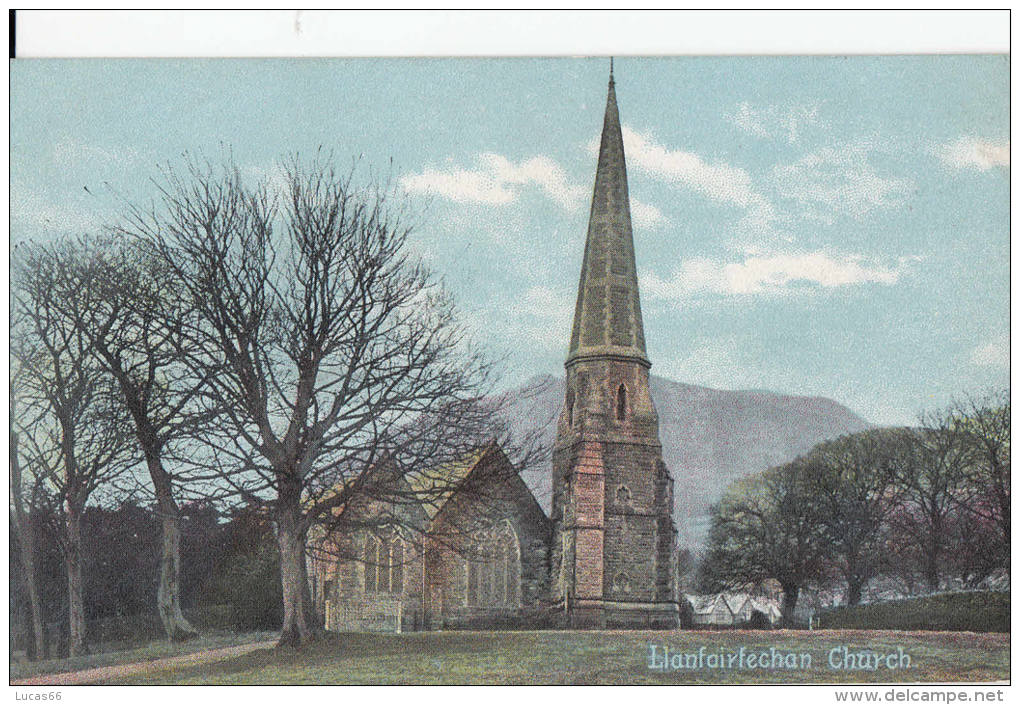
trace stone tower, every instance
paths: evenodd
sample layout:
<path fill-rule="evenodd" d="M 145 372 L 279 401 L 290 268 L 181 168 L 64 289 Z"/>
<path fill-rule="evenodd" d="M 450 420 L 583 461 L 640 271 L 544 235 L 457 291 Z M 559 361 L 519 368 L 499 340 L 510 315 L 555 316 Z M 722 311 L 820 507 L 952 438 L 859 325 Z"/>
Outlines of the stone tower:
<path fill-rule="evenodd" d="M 676 626 L 679 621 L 673 572 L 676 530 L 672 518 L 673 483 L 661 455 L 657 414 L 649 391 L 649 360 L 646 354 L 632 234 L 624 151 L 613 76 L 611 71 L 591 209 L 566 368 L 566 393 L 553 454 L 553 524 L 552 569 L 553 597 L 563 605 L 570 627 Z"/>

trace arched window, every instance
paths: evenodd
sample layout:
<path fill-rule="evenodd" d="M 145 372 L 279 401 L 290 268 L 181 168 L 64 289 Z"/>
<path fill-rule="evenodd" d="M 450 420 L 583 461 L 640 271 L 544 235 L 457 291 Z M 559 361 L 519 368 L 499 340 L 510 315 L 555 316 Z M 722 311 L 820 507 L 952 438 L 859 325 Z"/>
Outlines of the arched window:
<path fill-rule="evenodd" d="M 492 604 L 493 598 L 493 565 L 490 559 L 478 566 L 478 604 L 487 607 Z"/>
<path fill-rule="evenodd" d="M 627 406 L 627 394 L 625 386 L 621 384 L 618 389 L 617 393 L 616 408 L 616 418 L 621 421 L 625 419 Z"/>
<path fill-rule="evenodd" d="M 614 589 L 617 594 L 629 594 L 631 589 L 629 576 L 624 572 L 622 572 L 617 574 L 614 580 Z"/>
<path fill-rule="evenodd" d="M 626 485 L 621 484 L 618 488 L 616 494 L 616 499 L 617 503 L 624 504 L 630 501 L 632 497 L 631 493 L 629 489 Z"/>
<path fill-rule="evenodd" d="M 510 523 L 506 521 L 498 539 L 499 550 L 497 553 L 496 572 L 498 579 L 502 584 L 497 605 L 505 607 L 518 607 L 521 603 L 520 587 L 521 577 L 521 556 L 519 542 L 513 528 Z"/>
<path fill-rule="evenodd" d="M 391 553 L 391 566 L 390 570 L 391 588 L 391 592 L 401 594 L 403 591 L 403 572 L 404 550 L 404 541 L 398 536 L 393 541 Z"/>
<path fill-rule="evenodd" d="M 364 578 L 364 586 L 365 592 L 375 592 L 377 588 L 378 550 L 378 541 L 372 535 L 367 535 L 365 539 Z"/>
<path fill-rule="evenodd" d="M 476 606 L 479 604 L 478 597 L 478 565 L 473 561 L 469 560 L 467 564 L 467 602 L 468 606 Z"/>
<path fill-rule="evenodd" d="M 514 543 L 514 539 L 512 534 L 508 533 L 503 539 L 504 543 L 503 559 L 504 563 L 502 572 L 505 584 L 504 593 L 504 605 L 512 607 L 517 605 L 518 600 L 517 595 L 519 588 L 519 562 L 517 556 L 517 549 Z"/>
<path fill-rule="evenodd" d="M 506 551 L 507 547 L 504 539 L 502 536 L 497 542 L 494 553 L 492 603 L 497 606 L 503 606 L 506 601 Z"/>
<path fill-rule="evenodd" d="M 379 549 L 377 561 L 378 563 L 378 581 L 377 590 L 383 592 L 389 591 L 390 587 L 390 558 L 389 551 L 390 545 L 388 539 L 383 538 L 379 542 Z"/>
<path fill-rule="evenodd" d="M 567 391 L 566 402 L 567 419 L 568 427 L 572 428 L 573 424 L 574 396 L 573 390 Z"/>

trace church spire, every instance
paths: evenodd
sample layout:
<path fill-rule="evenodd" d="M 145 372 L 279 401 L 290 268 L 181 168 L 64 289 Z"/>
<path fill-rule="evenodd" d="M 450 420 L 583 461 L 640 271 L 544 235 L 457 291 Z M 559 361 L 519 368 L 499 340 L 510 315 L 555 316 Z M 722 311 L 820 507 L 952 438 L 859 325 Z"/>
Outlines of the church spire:
<path fill-rule="evenodd" d="M 623 140 L 618 111 L 611 59 L 608 94 L 587 235 L 567 364 L 582 358 L 628 358 L 650 367 L 646 354 L 635 261 Z"/>

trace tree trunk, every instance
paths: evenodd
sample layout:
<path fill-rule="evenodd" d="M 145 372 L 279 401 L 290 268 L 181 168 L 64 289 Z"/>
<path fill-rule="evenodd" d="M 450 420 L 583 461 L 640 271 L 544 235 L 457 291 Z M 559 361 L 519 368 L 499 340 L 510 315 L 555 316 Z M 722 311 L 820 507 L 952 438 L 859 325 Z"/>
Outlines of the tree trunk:
<path fill-rule="evenodd" d="M 938 591 L 940 583 L 937 562 L 933 557 L 926 559 L 924 576 L 929 593 L 934 593 Z"/>
<path fill-rule="evenodd" d="M 87 654 L 85 615 L 84 611 L 80 515 L 74 510 L 69 509 L 66 518 L 66 540 L 65 563 L 68 585 L 68 609 L 69 621 L 68 644 L 69 656 L 75 657 Z"/>
<path fill-rule="evenodd" d="M 307 537 L 306 534 L 302 542 L 301 579 L 303 604 L 305 605 L 305 612 L 306 620 L 313 634 L 321 629 L 323 626 L 315 607 L 315 603 L 312 598 L 311 585 L 308 575 L 308 562 L 304 549 L 306 545 Z"/>
<path fill-rule="evenodd" d="M 31 519 L 20 517 L 16 520 L 16 530 L 20 561 L 23 569 L 23 577 L 28 595 L 33 635 L 33 643 L 28 655 L 34 660 L 44 659 L 46 655 L 44 626 L 43 624 L 35 561 L 35 540 L 33 527 L 28 524 Z"/>
<path fill-rule="evenodd" d="M 937 541 L 934 538 L 930 543 L 928 551 L 926 552 L 924 564 L 924 577 L 929 593 L 933 593 L 938 591 L 940 585 L 938 564 L 939 554 Z"/>
<path fill-rule="evenodd" d="M 29 599 L 34 642 L 34 658 L 40 660 L 46 657 L 45 635 L 42 614 L 41 602 L 38 589 L 37 574 L 35 562 L 35 551 L 34 528 L 25 525 L 19 532 L 19 543 L 22 547 L 21 558 Z"/>
<path fill-rule="evenodd" d="M 161 572 L 157 595 L 157 603 L 159 614 L 169 641 L 183 641 L 196 637 L 198 633 L 187 620 L 183 614 L 180 601 L 180 516 L 175 507 L 162 515 L 162 541 Z"/>
<path fill-rule="evenodd" d="M 149 442 L 144 434 L 138 434 L 146 450 L 147 466 L 155 491 L 162 527 L 161 573 L 157 594 L 157 607 L 167 638 L 171 641 L 185 641 L 199 635 L 183 615 L 180 600 L 181 595 L 180 584 L 180 511 L 173 497 L 173 490 L 170 478 L 163 467 L 158 444 Z"/>
<path fill-rule="evenodd" d="M 854 606 L 859 604 L 862 596 L 863 581 L 858 577 L 852 577 L 848 579 L 848 583 L 846 603 L 849 606 Z"/>
<path fill-rule="evenodd" d="M 859 578 L 854 577 L 847 585 L 847 603 L 850 607 L 861 604 L 861 592 L 863 587 Z"/>
<path fill-rule="evenodd" d="M 305 534 L 299 527 L 300 513 L 298 507 L 279 507 L 277 514 L 278 532 L 277 536 L 280 555 L 280 574 L 283 602 L 283 621 L 278 646 L 301 646 L 312 637 L 311 619 L 312 607 L 308 598 L 309 593 L 306 579 L 305 558 Z"/>
<path fill-rule="evenodd" d="M 783 595 L 782 608 L 782 618 L 785 623 L 790 623 L 793 619 L 793 614 L 795 610 L 799 595 L 799 585 L 789 584 L 782 584 Z"/>
<path fill-rule="evenodd" d="M 12 428 L 10 432 L 11 494 L 15 509 L 14 518 L 17 542 L 20 549 L 20 557 L 28 594 L 34 641 L 34 652 L 29 655 L 34 659 L 39 660 L 46 658 L 45 635 L 42 614 L 42 609 L 38 589 L 36 565 L 36 539 L 34 518 L 25 511 L 22 494 L 22 475 L 18 450 L 18 435 Z M 13 416 L 14 410 L 12 401 L 11 413 Z"/>

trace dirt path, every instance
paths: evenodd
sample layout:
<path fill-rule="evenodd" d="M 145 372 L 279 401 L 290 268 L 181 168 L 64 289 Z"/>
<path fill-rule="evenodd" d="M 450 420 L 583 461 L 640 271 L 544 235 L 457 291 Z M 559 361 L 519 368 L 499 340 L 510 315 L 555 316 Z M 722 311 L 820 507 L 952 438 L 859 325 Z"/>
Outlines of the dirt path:
<path fill-rule="evenodd" d="M 100 667 L 62 673 L 42 674 L 22 679 L 10 681 L 10 685 L 77 685 L 90 684 L 115 678 L 145 674 L 225 660 L 243 655 L 256 650 L 275 647 L 276 641 L 262 641 L 192 653 L 183 655 L 139 662 Z"/>

